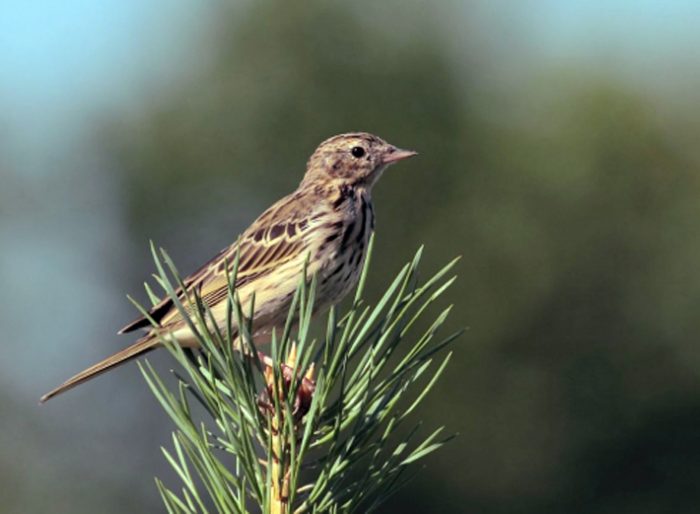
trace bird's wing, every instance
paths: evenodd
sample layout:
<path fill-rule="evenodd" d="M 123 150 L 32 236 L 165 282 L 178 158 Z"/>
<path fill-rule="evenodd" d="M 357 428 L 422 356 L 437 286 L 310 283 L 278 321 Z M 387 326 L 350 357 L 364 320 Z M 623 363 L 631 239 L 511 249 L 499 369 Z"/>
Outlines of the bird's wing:
<path fill-rule="evenodd" d="M 299 257 L 306 247 L 307 235 L 311 220 L 302 209 L 288 209 L 289 197 L 267 210 L 244 233 L 236 243 L 224 249 L 190 276 L 183 280 L 186 292 L 197 291 L 202 300 L 210 307 L 227 299 L 228 289 L 226 263 L 230 274 L 238 255 L 239 262 L 235 287 L 239 287 L 270 272 L 286 262 Z M 181 315 L 170 297 L 166 297 L 149 310 L 150 317 L 162 327 L 175 325 L 183 321 Z M 120 330 L 120 335 L 140 328 L 148 328 L 152 323 L 143 315 Z M 186 304 L 186 299 L 181 288 L 176 291 L 181 300 Z"/>

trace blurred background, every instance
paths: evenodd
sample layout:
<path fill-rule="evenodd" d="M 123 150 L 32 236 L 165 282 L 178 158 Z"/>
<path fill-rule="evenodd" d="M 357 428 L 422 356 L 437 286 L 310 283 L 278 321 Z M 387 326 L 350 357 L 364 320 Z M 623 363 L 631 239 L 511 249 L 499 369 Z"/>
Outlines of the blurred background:
<path fill-rule="evenodd" d="M 460 253 L 459 282 L 446 299 L 455 304 L 451 327 L 468 326 L 446 375 L 417 416 L 461 435 L 447 449 L 431 456 L 415 480 L 387 504 L 383 512 L 574 513 L 695 513 L 700 499 L 700 315 L 700 198 L 700 3 L 689 1 L 532 1 L 240 2 L 175 0 L 7 1 L 0 6 L 0 368 L 0 512 L 108 513 L 164 511 L 152 477 L 156 474 L 177 487 L 158 446 L 169 444 L 170 423 L 149 392 L 135 365 L 128 365 L 39 408 L 36 400 L 49 388 L 129 342 L 114 332 L 135 315 L 124 295 L 144 298 L 141 285 L 153 270 L 148 251 L 149 238 L 168 249 L 185 273 L 229 243 L 270 203 L 297 187 L 308 156 L 320 141 L 336 133 L 364 129 L 421 155 L 391 170 L 375 189 L 378 234 L 369 300 L 375 297 L 420 244 L 426 244 L 425 274 Z M 167 355 L 153 355 L 162 370 L 169 364 Z"/>

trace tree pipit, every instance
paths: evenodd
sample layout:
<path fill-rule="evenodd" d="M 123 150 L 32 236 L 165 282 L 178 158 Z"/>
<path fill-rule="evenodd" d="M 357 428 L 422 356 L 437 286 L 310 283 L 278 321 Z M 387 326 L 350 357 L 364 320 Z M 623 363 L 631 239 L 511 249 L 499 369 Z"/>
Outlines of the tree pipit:
<path fill-rule="evenodd" d="M 280 330 L 284 325 L 291 302 L 305 267 L 308 276 L 317 276 L 315 311 L 320 311 L 340 301 L 357 283 L 364 261 L 370 235 L 374 227 L 374 213 L 371 195 L 372 188 L 387 167 L 392 164 L 415 155 L 414 151 L 402 150 L 369 133 L 348 133 L 335 136 L 321 143 L 309 159 L 303 180 L 294 192 L 278 201 L 257 218 L 235 243 L 224 249 L 184 281 L 184 288 L 177 291 L 184 304 L 194 290 L 208 306 L 217 324 L 225 326 L 228 295 L 228 276 L 238 255 L 238 268 L 235 286 L 243 312 L 255 294 L 253 325 L 255 343 L 260 344 L 269 338 L 273 329 Z M 197 339 L 170 297 L 165 297 L 148 312 L 158 326 L 154 327 L 149 319 L 142 316 L 120 330 L 120 335 L 144 328 L 146 333 L 130 346 L 79 373 L 42 397 L 42 402 L 122 363 L 139 356 L 159 346 L 163 334 L 173 336 L 182 347 L 197 347 Z"/>

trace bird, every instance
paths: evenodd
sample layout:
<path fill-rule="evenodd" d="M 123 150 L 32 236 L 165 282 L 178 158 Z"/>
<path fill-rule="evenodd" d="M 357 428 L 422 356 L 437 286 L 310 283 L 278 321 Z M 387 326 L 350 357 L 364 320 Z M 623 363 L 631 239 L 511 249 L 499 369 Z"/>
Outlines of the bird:
<path fill-rule="evenodd" d="M 209 308 L 218 325 L 225 326 L 228 297 L 228 277 L 237 258 L 238 267 L 234 286 L 244 313 L 254 296 L 253 338 L 257 345 L 268 340 L 272 332 L 283 327 L 302 273 L 316 277 L 315 314 L 339 302 L 357 284 L 364 262 L 370 237 L 376 223 L 371 190 L 388 166 L 418 154 L 414 151 L 401 149 L 370 133 L 352 132 L 334 136 L 322 142 L 309 158 L 303 178 L 295 191 L 279 200 L 261 214 L 239 237 L 234 243 L 222 250 L 183 281 L 176 294 L 185 303 L 194 291 Z M 150 309 L 149 316 L 142 316 L 122 328 L 118 333 L 125 334 L 142 329 L 146 332 L 131 345 L 77 374 L 40 398 L 41 403 L 121 364 L 136 358 L 160 346 L 163 334 L 171 335 L 183 348 L 198 348 L 197 339 L 171 297 L 166 296 Z"/>

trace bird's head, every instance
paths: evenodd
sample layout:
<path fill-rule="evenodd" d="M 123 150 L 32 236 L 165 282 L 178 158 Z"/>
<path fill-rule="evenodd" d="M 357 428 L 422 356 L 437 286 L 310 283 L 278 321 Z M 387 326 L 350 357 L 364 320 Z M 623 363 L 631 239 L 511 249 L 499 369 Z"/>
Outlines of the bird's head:
<path fill-rule="evenodd" d="M 417 155 L 414 151 L 400 149 L 369 133 L 358 132 L 338 135 L 330 138 L 320 144 L 308 161 L 306 174 L 304 178 L 304 182 L 314 182 L 318 181 L 342 183 L 350 185 L 371 188 L 388 166 L 401 160 Z"/>

